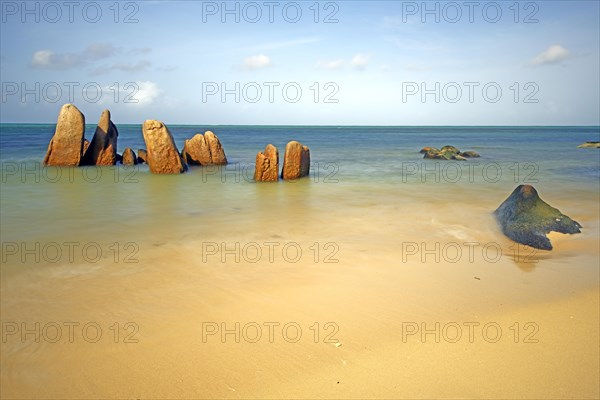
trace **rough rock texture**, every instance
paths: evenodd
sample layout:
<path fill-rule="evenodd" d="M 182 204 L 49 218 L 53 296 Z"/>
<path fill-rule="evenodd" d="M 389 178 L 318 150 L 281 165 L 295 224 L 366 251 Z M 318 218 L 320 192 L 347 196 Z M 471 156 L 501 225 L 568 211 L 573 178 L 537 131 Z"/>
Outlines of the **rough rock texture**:
<path fill-rule="evenodd" d="M 139 164 L 146 163 L 147 157 L 147 153 L 145 149 L 138 149 L 137 158 L 137 160 Z"/>
<path fill-rule="evenodd" d="M 166 125 L 159 121 L 153 120 L 146 120 L 143 125 L 142 132 L 146 144 L 147 154 L 147 163 L 152 173 L 161 174 L 173 174 L 182 173 L 187 170 L 187 166 L 183 160 L 176 146 L 172 135 Z"/>
<path fill-rule="evenodd" d="M 137 163 L 137 158 L 134 152 L 131 148 L 127 147 L 123 152 L 122 157 L 122 161 L 121 161 L 123 165 L 136 165 Z"/>
<path fill-rule="evenodd" d="M 62 106 L 59 114 L 55 132 L 50 142 L 43 162 L 45 165 L 66 166 L 79 166 L 83 155 L 83 150 L 85 127 L 85 117 L 73 104 L 66 104 Z"/>
<path fill-rule="evenodd" d="M 310 167 L 310 152 L 309 148 L 296 141 L 291 141 L 286 145 L 282 173 L 281 175 L 284 180 L 288 180 L 297 179 L 308 175 Z"/>
<path fill-rule="evenodd" d="M 217 136 L 211 131 L 207 131 L 204 135 L 204 138 L 209 149 L 211 157 L 211 163 L 215 165 L 223 165 L 227 164 L 227 159 L 225 155 L 224 150 Z"/>
<path fill-rule="evenodd" d="M 439 152 L 439 149 L 430 147 L 425 147 L 421 149 L 419 153 L 424 154 L 426 154 L 430 152 Z"/>
<path fill-rule="evenodd" d="M 199 134 L 194 135 L 191 139 L 185 140 L 184 145 L 182 152 L 182 156 L 185 162 L 191 165 L 212 165 L 212 160 L 210 150 L 203 135 L 198 133 Z"/>
<path fill-rule="evenodd" d="M 87 152 L 86 152 L 82 163 L 86 165 L 115 165 L 117 161 L 117 146 L 118 130 L 111 120 L 111 115 L 109 110 L 103 110 L 94 135 Z"/>
<path fill-rule="evenodd" d="M 581 225 L 542 200 L 535 189 L 529 185 L 519 185 L 512 193 L 500 206 L 494 213 L 497 220 L 501 227 L 504 234 L 516 242 L 540 249 L 551 250 L 552 246 L 546 234 L 552 231 L 571 234 L 580 233 Z"/>
<path fill-rule="evenodd" d="M 258 152 L 256 159 L 254 179 L 256 181 L 278 181 L 279 175 L 279 153 L 277 148 L 271 144 L 268 144 L 263 152 Z"/>
<path fill-rule="evenodd" d="M 192 165 L 223 165 L 227 164 L 227 159 L 225 155 L 224 150 L 217 136 L 212 131 L 208 131 L 203 135 L 198 133 L 190 139 L 186 140 L 181 154 L 185 162 Z"/>
<path fill-rule="evenodd" d="M 460 150 L 454 146 L 446 145 L 440 149 L 429 147 L 425 147 L 420 150 L 420 154 L 424 154 L 424 158 L 429 159 L 452 160 L 466 161 L 469 158 L 473 158 L 480 157 L 480 155 L 474 151 L 460 152 Z"/>
<path fill-rule="evenodd" d="M 87 139 L 84 139 L 83 147 L 82 152 L 85 158 L 85 155 L 89 147 L 90 143 Z"/>
<path fill-rule="evenodd" d="M 582 144 L 576 147 L 581 148 L 600 148 L 600 142 L 594 141 L 589 141 L 587 142 Z"/>

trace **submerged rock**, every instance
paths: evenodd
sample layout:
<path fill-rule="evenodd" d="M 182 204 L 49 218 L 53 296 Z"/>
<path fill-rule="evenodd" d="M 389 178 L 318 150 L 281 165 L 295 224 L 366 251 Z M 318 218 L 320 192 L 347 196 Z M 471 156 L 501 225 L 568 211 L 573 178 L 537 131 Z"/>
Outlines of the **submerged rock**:
<path fill-rule="evenodd" d="M 92 140 L 83 160 L 83 164 L 88 165 L 115 165 L 117 161 L 117 145 L 118 131 L 115 125 L 112 123 L 110 111 L 106 109 L 102 113 Z"/>
<path fill-rule="evenodd" d="M 594 141 L 589 141 L 587 142 L 582 144 L 576 147 L 581 148 L 600 148 L 600 142 Z"/>
<path fill-rule="evenodd" d="M 568 234 L 580 233 L 581 225 L 542 200 L 533 186 L 527 185 L 519 185 L 494 213 L 497 220 L 501 227 L 504 234 L 516 242 L 540 249 L 547 250 L 552 250 L 552 245 L 546 234 L 552 231 Z"/>
<path fill-rule="evenodd" d="M 138 164 L 146 163 L 147 157 L 147 153 L 145 149 L 138 149 L 137 158 Z"/>
<path fill-rule="evenodd" d="M 176 174 L 186 172 L 187 166 L 183 160 L 176 146 L 172 135 L 166 125 L 159 121 L 155 120 L 146 120 L 143 125 L 142 132 L 146 144 L 147 154 L 147 163 L 152 173 L 161 174 Z"/>
<path fill-rule="evenodd" d="M 460 156 L 468 158 L 477 158 L 481 156 L 476 152 L 472 151 L 465 151 L 467 152 L 463 152 L 459 153 Z"/>
<path fill-rule="evenodd" d="M 83 155 L 85 124 L 85 116 L 72 104 L 64 104 L 60 111 L 54 135 L 50 142 L 43 162 L 45 165 L 64 166 L 80 166 Z"/>
<path fill-rule="evenodd" d="M 282 171 L 281 175 L 284 180 L 291 180 L 300 178 L 306 176 L 308 176 L 310 167 L 310 152 L 309 148 L 296 141 L 290 141 L 286 146 Z"/>
<path fill-rule="evenodd" d="M 420 154 L 424 154 L 424 158 L 429 159 L 452 160 L 466 161 L 469 158 L 473 158 L 480 157 L 480 155 L 474 151 L 460 152 L 460 150 L 453 146 L 447 145 L 439 149 L 431 147 L 425 147 L 420 150 Z"/>
<path fill-rule="evenodd" d="M 131 148 L 127 147 L 123 152 L 122 157 L 122 161 L 121 161 L 123 165 L 134 165 L 138 164 L 136 155 L 134 152 Z"/>
<path fill-rule="evenodd" d="M 271 144 L 268 144 L 263 152 L 259 152 L 256 157 L 254 180 L 257 181 L 278 181 L 279 175 L 279 156 L 278 149 Z"/>
<path fill-rule="evenodd" d="M 424 154 L 426 154 L 430 152 L 439 152 L 439 149 L 430 147 L 423 147 L 419 152 L 419 153 Z"/>

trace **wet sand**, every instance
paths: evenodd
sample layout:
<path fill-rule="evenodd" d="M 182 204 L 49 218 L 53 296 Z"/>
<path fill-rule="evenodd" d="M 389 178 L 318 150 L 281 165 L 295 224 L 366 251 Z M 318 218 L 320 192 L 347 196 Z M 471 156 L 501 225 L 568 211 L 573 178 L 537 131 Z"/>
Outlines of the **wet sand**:
<path fill-rule="evenodd" d="M 58 343 L 10 334 L 2 345 L 1 397 L 12 398 L 301 398 L 598 398 L 599 363 L 598 216 L 596 191 L 580 192 L 576 201 L 548 186 L 540 190 L 542 198 L 585 225 L 583 234 L 570 236 L 552 234 L 553 252 L 532 252 L 530 248 L 517 247 L 500 233 L 489 211 L 511 192 L 500 187 L 484 188 L 468 197 L 456 189 L 436 198 L 441 187 L 322 187 L 300 183 L 292 189 L 257 185 L 239 190 L 255 191 L 257 200 L 229 200 L 230 213 L 219 213 L 205 204 L 167 224 L 160 218 L 140 230 L 134 220 L 124 221 L 123 230 L 99 236 L 106 242 L 126 239 L 138 228 L 139 263 L 116 263 L 108 256 L 96 264 L 74 263 L 3 265 L 1 289 L 2 322 L 26 322 L 29 327 L 55 322 L 64 327 Z M 258 262 L 250 262 L 250 252 L 237 263 L 234 255 L 207 252 L 207 244 L 258 244 L 264 252 Z M 103 329 L 101 338 L 92 344 L 82 336 L 81 327 L 91 321 Z M 298 262 L 291 262 L 279 249 L 293 241 L 304 251 Z M 438 242 L 447 255 L 414 253 L 409 246 L 424 243 L 430 250 Z M 224 327 L 231 330 L 239 323 L 239 343 L 235 334 L 207 334 L 207 329 Z M 408 332 L 408 328 L 431 329 L 440 324 L 438 335 Z M 71 344 L 64 322 L 79 322 Z M 264 243 L 268 242 L 279 243 L 271 261 Z M 464 242 L 479 242 L 470 260 Z M 455 263 L 453 259 L 453 243 L 464 252 Z M 99 227 L 80 233 L 98 239 Z M 486 242 L 494 245 L 486 255 L 480 250 Z M 461 327 L 461 338 L 454 343 L 456 326 Z M 503 253 L 497 260 L 493 250 L 499 248 Z M 157 201 L 155 211 L 168 206 Z M 469 325 L 474 327 L 473 340 L 469 338 Z M 258 325 L 263 335 L 255 341 Z M 314 247 L 317 242 L 319 250 L 316 261 Z M 496 326 L 503 330 L 497 339 Z"/>

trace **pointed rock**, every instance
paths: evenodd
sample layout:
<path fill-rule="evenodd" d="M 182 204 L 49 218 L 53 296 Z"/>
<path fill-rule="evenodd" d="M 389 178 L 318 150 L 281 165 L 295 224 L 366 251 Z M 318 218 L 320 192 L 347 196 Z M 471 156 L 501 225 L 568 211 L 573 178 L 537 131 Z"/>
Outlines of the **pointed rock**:
<path fill-rule="evenodd" d="M 136 165 L 137 163 L 137 158 L 134 152 L 131 148 L 127 147 L 123 152 L 122 157 L 122 164 L 125 165 Z"/>
<path fill-rule="evenodd" d="M 552 231 L 568 234 L 580 233 L 581 225 L 542 200 L 535 189 L 529 185 L 519 185 L 512 193 L 500 206 L 494 213 L 497 220 L 501 227 L 504 234 L 516 242 L 540 249 L 547 250 L 552 250 L 552 245 L 546 234 Z"/>
<path fill-rule="evenodd" d="M 300 178 L 308 175 L 310 167 L 310 152 L 309 148 L 296 141 L 291 141 L 286 145 L 282 173 L 281 175 L 284 180 L 291 180 Z"/>
<path fill-rule="evenodd" d="M 166 125 L 159 121 L 153 120 L 146 120 L 143 125 L 142 133 L 146 144 L 147 154 L 147 162 L 152 173 L 161 174 L 176 174 L 186 172 L 187 166 L 183 160 L 176 146 L 172 135 Z"/>
<path fill-rule="evenodd" d="M 89 147 L 89 151 L 86 152 L 84 157 L 83 164 L 88 165 L 115 165 L 117 161 L 117 146 L 118 130 L 111 120 L 111 115 L 109 110 L 105 109 L 102 113 L 92 140 Z"/>
<path fill-rule="evenodd" d="M 66 166 L 79 166 L 83 155 L 83 151 L 85 127 L 85 116 L 72 104 L 66 104 L 62 106 L 59 114 L 55 132 L 50 142 L 43 162 L 45 165 Z"/>
<path fill-rule="evenodd" d="M 138 164 L 146 163 L 147 157 L 147 153 L 145 149 L 138 149 L 137 158 Z"/>
<path fill-rule="evenodd" d="M 182 152 L 182 156 L 185 162 L 191 165 L 210 165 L 212 161 L 210 150 L 208 145 L 203 135 L 198 133 L 199 134 L 194 135 L 191 139 L 185 140 L 184 145 Z"/>
<path fill-rule="evenodd" d="M 278 149 L 271 144 L 268 144 L 263 152 L 258 152 L 256 159 L 254 179 L 256 181 L 278 181 L 279 175 L 279 156 Z"/>

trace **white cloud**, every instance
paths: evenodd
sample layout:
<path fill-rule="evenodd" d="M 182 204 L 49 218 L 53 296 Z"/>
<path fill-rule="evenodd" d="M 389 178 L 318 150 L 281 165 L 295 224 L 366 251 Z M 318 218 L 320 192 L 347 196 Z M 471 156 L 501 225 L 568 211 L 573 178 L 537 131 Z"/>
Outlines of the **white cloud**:
<path fill-rule="evenodd" d="M 157 98 L 162 94 L 162 90 L 160 90 L 157 84 L 153 82 L 149 81 L 136 82 L 138 87 L 138 91 L 133 95 L 133 98 L 137 99 L 139 103 L 133 103 L 140 105 L 146 105 L 154 103 Z"/>
<path fill-rule="evenodd" d="M 48 50 L 42 50 L 35 52 L 33 55 L 32 61 L 32 65 L 42 67 L 49 65 L 50 65 L 52 58 L 54 54 L 52 51 Z"/>
<path fill-rule="evenodd" d="M 570 51 L 564 47 L 560 45 L 552 45 L 544 51 L 531 60 L 530 64 L 535 66 L 544 65 L 555 64 L 565 60 L 571 56 Z"/>
<path fill-rule="evenodd" d="M 245 58 L 244 63 L 244 68 L 251 70 L 259 69 L 267 67 L 271 65 L 271 61 L 269 57 L 268 57 L 263 54 L 252 56 Z"/>
<path fill-rule="evenodd" d="M 327 61 L 318 61 L 316 65 L 317 68 L 332 70 L 337 70 L 343 67 L 344 63 L 344 61 L 340 59 L 339 60 Z"/>
<path fill-rule="evenodd" d="M 53 69 L 67 69 L 78 66 L 84 65 L 90 62 L 107 58 L 117 54 L 119 50 L 111 45 L 104 43 L 92 43 L 83 50 L 78 52 L 60 54 L 48 49 L 36 51 L 33 55 L 31 65 L 36 68 Z"/>
<path fill-rule="evenodd" d="M 368 64 L 371 57 L 370 53 L 366 55 L 365 54 L 359 53 L 354 56 L 351 62 L 351 65 L 357 69 L 362 70 L 364 70 Z"/>

